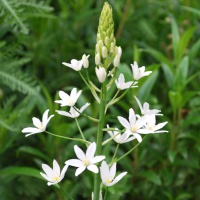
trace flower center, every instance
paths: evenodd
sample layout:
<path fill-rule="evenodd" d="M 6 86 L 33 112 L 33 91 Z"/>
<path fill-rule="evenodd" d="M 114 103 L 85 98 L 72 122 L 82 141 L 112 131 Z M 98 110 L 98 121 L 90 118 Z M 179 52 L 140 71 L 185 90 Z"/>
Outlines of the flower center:
<path fill-rule="evenodd" d="M 83 162 L 85 166 L 88 166 L 89 165 L 89 161 L 88 160 L 84 160 L 84 162 Z"/>
<path fill-rule="evenodd" d="M 135 132 L 137 129 L 136 125 L 135 127 L 134 125 L 131 129 L 132 132 Z"/>
<path fill-rule="evenodd" d="M 40 126 L 38 126 L 38 129 L 42 130 L 43 128 L 42 122 Z"/>
<path fill-rule="evenodd" d="M 149 126 L 148 128 L 149 130 L 153 130 L 153 126 Z"/>
<path fill-rule="evenodd" d="M 60 179 L 58 178 L 60 177 L 56 176 L 54 177 L 55 181 L 58 181 Z"/>
<path fill-rule="evenodd" d="M 70 98 L 68 102 L 69 106 L 73 106 L 74 105 L 74 101 Z"/>
<path fill-rule="evenodd" d="M 111 183 L 111 180 L 109 179 L 106 180 L 107 183 Z"/>

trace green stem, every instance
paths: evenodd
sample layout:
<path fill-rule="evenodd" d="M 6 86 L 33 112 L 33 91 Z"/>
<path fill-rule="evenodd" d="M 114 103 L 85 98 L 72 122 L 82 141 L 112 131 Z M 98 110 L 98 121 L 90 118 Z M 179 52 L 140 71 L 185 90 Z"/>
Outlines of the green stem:
<path fill-rule="evenodd" d="M 103 200 L 106 200 L 107 193 L 108 191 L 108 187 L 106 187 L 106 189 Z"/>
<path fill-rule="evenodd" d="M 115 161 L 117 162 L 121 160 L 123 158 L 129 154 L 137 147 L 142 143 L 139 143 L 136 145 L 130 150 L 125 154 Z M 147 136 L 146 134 L 143 139 L 144 140 Z"/>
<path fill-rule="evenodd" d="M 96 155 L 101 155 L 102 151 L 102 146 L 103 130 L 105 118 L 104 113 L 105 113 L 106 97 L 106 85 L 105 81 L 102 85 L 101 92 L 100 108 L 99 119 L 98 127 L 97 138 L 97 144 Z M 94 200 L 99 200 L 100 187 L 100 183 L 101 183 L 99 172 L 98 174 L 95 174 L 94 187 Z"/>
<path fill-rule="evenodd" d="M 88 87 L 90 90 L 90 86 L 87 82 L 84 77 L 79 70 L 79 73 L 81 77 L 85 83 Z"/>
<path fill-rule="evenodd" d="M 85 139 L 85 138 L 81 129 L 78 122 L 77 118 L 74 118 L 75 120 L 80 133 L 83 139 L 84 141 Z"/>
<path fill-rule="evenodd" d="M 89 145 L 91 143 L 87 141 L 79 138 L 71 138 L 63 136 L 57 135 L 47 131 L 45 131 L 47 134 L 57 137 L 64 139 L 75 141 L 81 142 L 87 144 L 85 145 Z"/>
<path fill-rule="evenodd" d="M 58 184 L 62 190 L 66 193 L 67 197 L 71 200 L 73 200 L 64 188 L 59 184 Z"/>
<path fill-rule="evenodd" d="M 117 148 L 116 146 L 115 152 L 111 161 L 112 164 L 114 160 L 118 150 L 120 144 L 118 142 L 117 144 Z"/>

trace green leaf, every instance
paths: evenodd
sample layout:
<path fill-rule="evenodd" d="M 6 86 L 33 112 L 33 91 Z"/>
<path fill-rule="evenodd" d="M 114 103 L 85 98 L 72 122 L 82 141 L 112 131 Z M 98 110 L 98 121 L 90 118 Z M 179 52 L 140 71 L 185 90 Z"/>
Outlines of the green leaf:
<path fill-rule="evenodd" d="M 176 157 L 177 152 L 176 152 L 172 150 L 168 150 L 167 155 L 168 153 L 168 159 L 169 159 L 171 163 L 173 163 Z"/>
<path fill-rule="evenodd" d="M 195 30 L 196 30 L 196 27 L 192 27 L 190 28 L 181 36 L 180 41 L 178 45 L 178 60 L 180 60 L 186 51 L 186 46 L 187 48 L 188 43 L 193 35 Z"/>
<path fill-rule="evenodd" d="M 185 6 L 181 6 L 182 9 L 193 13 L 194 14 L 196 14 L 200 16 L 200 10 L 195 8 Z"/>
<path fill-rule="evenodd" d="M 174 82 L 174 76 L 173 72 L 170 67 L 171 66 L 166 65 L 168 64 L 162 63 L 162 68 L 164 72 L 165 78 L 170 89 L 171 87 L 172 89 Z"/>
<path fill-rule="evenodd" d="M 144 172 L 140 175 L 146 178 L 146 179 L 156 184 L 157 185 L 161 186 L 162 184 L 161 179 L 159 175 L 152 171 L 146 171 Z"/>
<path fill-rule="evenodd" d="M 38 178 L 41 179 L 43 179 L 41 175 L 40 176 L 40 171 L 36 169 L 29 167 L 23 167 L 19 166 L 21 167 L 13 166 L 15 167 L 10 167 L 4 168 L 1 170 L 0 171 L 0 176 L 7 175 L 25 175 Z"/>
<path fill-rule="evenodd" d="M 157 70 L 153 72 L 148 78 L 139 88 L 137 95 L 139 99 L 143 99 L 143 101 L 146 101 L 148 98 L 153 87 L 156 82 L 158 75 L 158 70 Z"/>
<path fill-rule="evenodd" d="M 180 38 L 179 33 L 178 26 L 174 18 L 172 17 L 171 16 L 171 21 L 172 37 L 172 42 L 174 57 L 176 61 L 178 57 L 178 47 Z"/>
<path fill-rule="evenodd" d="M 193 196 L 191 194 L 187 193 L 183 193 L 179 195 L 178 196 L 175 200 L 179 200 L 192 198 Z"/>
<path fill-rule="evenodd" d="M 199 52 L 200 46 L 200 39 L 196 41 L 190 49 L 189 54 L 188 52 L 190 63 L 192 61 Z"/>
<path fill-rule="evenodd" d="M 18 149 L 17 153 L 24 152 L 38 157 L 43 159 L 48 162 L 51 160 L 47 157 L 47 156 L 37 149 L 29 146 L 23 146 Z"/>
<path fill-rule="evenodd" d="M 181 107 L 182 101 L 182 97 L 181 93 L 172 91 L 169 91 L 168 95 L 169 95 L 170 102 L 172 106 L 174 111 Z"/>

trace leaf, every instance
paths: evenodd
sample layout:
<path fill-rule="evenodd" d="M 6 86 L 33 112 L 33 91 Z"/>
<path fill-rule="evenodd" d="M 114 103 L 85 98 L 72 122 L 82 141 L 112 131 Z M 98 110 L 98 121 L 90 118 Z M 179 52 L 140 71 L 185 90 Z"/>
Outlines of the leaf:
<path fill-rule="evenodd" d="M 29 146 L 24 146 L 20 147 L 17 151 L 17 153 L 24 152 L 29 154 L 34 155 L 45 160 L 45 161 L 49 162 L 50 160 L 46 155 L 37 149 Z"/>
<path fill-rule="evenodd" d="M 192 198 L 193 196 L 191 194 L 187 193 L 183 193 L 179 195 L 178 196 L 175 200 L 179 200 Z"/>
<path fill-rule="evenodd" d="M 168 150 L 167 155 L 168 153 L 168 159 L 169 159 L 171 163 L 173 163 L 176 157 L 177 152 L 176 151 Z"/>
<path fill-rule="evenodd" d="M 153 72 L 148 78 L 139 88 L 137 95 L 139 99 L 143 99 L 143 101 L 147 101 L 145 100 L 148 99 L 148 95 L 149 96 L 151 91 L 153 87 L 156 82 L 158 75 L 158 70 L 157 70 Z"/>
<path fill-rule="evenodd" d="M 178 58 L 178 47 L 180 38 L 179 33 L 178 26 L 174 18 L 172 17 L 171 16 L 171 21 L 172 37 L 172 42 L 174 57 L 176 61 Z"/>
<path fill-rule="evenodd" d="M 165 78 L 170 89 L 171 87 L 172 89 L 174 82 L 174 76 L 173 72 L 170 68 L 170 66 L 166 65 L 168 64 L 162 63 L 162 68 L 164 72 Z"/>
<path fill-rule="evenodd" d="M 156 184 L 157 185 L 161 186 L 162 184 L 161 179 L 159 175 L 152 171 L 146 171 L 144 172 L 140 175 L 146 178 L 146 179 Z"/>
<path fill-rule="evenodd" d="M 192 61 L 199 52 L 200 46 L 200 39 L 196 41 L 190 49 L 189 54 L 188 52 L 190 63 Z"/>
<path fill-rule="evenodd" d="M 0 176 L 7 175 L 25 175 L 38 178 L 41 179 L 43 179 L 41 175 L 40 176 L 40 171 L 36 169 L 29 167 L 23 167 L 19 166 L 21 167 L 13 166 L 15 167 L 10 167 L 4 168 L 1 170 L 0 171 Z"/>
<path fill-rule="evenodd" d="M 169 91 L 168 95 L 169 95 L 170 102 L 173 108 L 174 112 L 176 112 L 174 111 L 181 107 L 182 100 L 182 96 L 181 93 L 172 91 Z"/>

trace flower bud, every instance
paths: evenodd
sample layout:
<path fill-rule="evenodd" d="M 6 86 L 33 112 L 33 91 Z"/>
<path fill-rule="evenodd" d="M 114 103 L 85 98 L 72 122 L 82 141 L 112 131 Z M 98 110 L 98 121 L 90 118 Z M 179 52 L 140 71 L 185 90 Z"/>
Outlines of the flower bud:
<path fill-rule="evenodd" d="M 88 68 L 89 64 L 88 57 L 89 59 L 89 54 L 87 57 L 85 54 L 82 56 L 82 60 L 83 66 L 84 68 Z"/>
<path fill-rule="evenodd" d="M 122 48 L 119 46 L 117 50 L 118 53 L 117 53 L 119 56 L 120 58 L 122 54 Z"/>
<path fill-rule="evenodd" d="M 98 65 L 101 63 L 101 58 L 99 53 L 98 52 L 95 56 L 95 64 Z"/>
<path fill-rule="evenodd" d="M 114 67 L 118 67 L 118 66 L 120 62 L 120 56 L 118 55 L 116 55 L 113 62 Z"/>
<path fill-rule="evenodd" d="M 97 68 L 96 66 L 95 70 L 97 77 L 100 83 L 103 83 L 105 80 L 107 75 L 106 71 L 104 67 L 101 67 Z"/>
<path fill-rule="evenodd" d="M 113 53 L 114 51 L 115 45 L 112 41 L 110 48 L 110 53 Z"/>
<path fill-rule="evenodd" d="M 107 58 L 107 56 L 108 52 L 106 47 L 104 46 L 103 45 L 102 52 L 102 56 L 103 58 Z"/>

